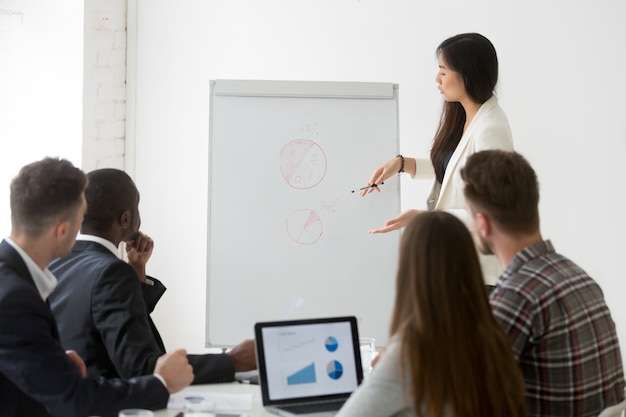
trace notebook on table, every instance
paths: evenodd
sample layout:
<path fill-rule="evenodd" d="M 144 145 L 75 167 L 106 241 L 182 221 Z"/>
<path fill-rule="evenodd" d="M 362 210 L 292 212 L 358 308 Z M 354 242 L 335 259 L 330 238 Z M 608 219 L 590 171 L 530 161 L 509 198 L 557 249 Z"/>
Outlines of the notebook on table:
<path fill-rule="evenodd" d="M 256 350 L 260 385 L 263 405 L 267 411 L 284 416 L 333 416 L 361 382 L 363 377 L 360 354 L 358 332 L 356 318 L 352 316 L 267 322 L 255 323 Z"/>

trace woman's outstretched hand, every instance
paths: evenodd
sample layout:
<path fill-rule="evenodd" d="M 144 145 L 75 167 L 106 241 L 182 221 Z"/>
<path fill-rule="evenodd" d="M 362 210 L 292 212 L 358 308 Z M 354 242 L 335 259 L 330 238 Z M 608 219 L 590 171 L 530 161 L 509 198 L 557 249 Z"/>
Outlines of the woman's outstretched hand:
<path fill-rule="evenodd" d="M 369 232 L 370 234 L 385 233 L 402 228 L 413 218 L 420 213 L 420 210 L 409 210 L 402 213 L 397 217 L 386 222 L 384 227 L 370 230 Z"/>

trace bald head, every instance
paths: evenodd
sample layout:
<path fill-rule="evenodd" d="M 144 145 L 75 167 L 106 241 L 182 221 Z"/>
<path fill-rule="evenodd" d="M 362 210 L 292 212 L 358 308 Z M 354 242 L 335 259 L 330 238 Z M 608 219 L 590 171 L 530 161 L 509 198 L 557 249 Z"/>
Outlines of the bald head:
<path fill-rule="evenodd" d="M 105 235 L 109 232 L 115 221 L 119 219 L 126 211 L 133 213 L 137 210 L 137 206 L 139 201 L 139 193 L 134 183 L 128 174 L 118 169 L 107 168 L 92 171 L 87 174 L 89 182 L 85 192 L 85 196 L 87 203 L 87 209 L 81 230 L 85 233 L 89 233 L 101 235 Z"/>

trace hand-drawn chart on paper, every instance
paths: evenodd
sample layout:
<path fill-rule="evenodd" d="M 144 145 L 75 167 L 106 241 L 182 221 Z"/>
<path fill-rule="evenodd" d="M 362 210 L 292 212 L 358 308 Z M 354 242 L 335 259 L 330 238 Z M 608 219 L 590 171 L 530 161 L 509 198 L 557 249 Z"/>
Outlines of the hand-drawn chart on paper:
<path fill-rule="evenodd" d="M 280 154 L 281 172 L 286 182 L 292 187 L 298 189 L 308 189 L 317 185 L 324 177 L 326 173 L 326 167 L 327 161 L 324 153 L 318 144 L 310 140 L 302 139 L 297 139 L 289 142 L 281 149 Z"/>
<path fill-rule="evenodd" d="M 339 315 L 356 315 L 361 333 L 385 341 L 393 302 L 399 233 L 371 235 L 367 232 L 400 213 L 399 185 L 396 178 L 388 179 L 380 193 L 373 193 L 364 198 L 350 191 L 365 184 L 375 167 L 398 152 L 397 107 L 397 86 L 385 83 L 347 83 L 219 80 L 212 82 L 210 125 L 207 279 L 207 327 L 206 342 L 208 346 L 229 346 L 251 337 L 255 321 Z M 328 372 L 339 375 L 339 368 L 332 365 Z"/>
<path fill-rule="evenodd" d="M 323 229 L 321 218 L 315 211 L 308 209 L 300 209 L 290 214 L 287 219 L 286 226 L 287 232 L 289 236 L 295 243 L 307 245 L 316 243 L 322 235 Z"/>
<path fill-rule="evenodd" d="M 287 143 L 280 151 L 280 163 L 282 175 L 289 186 L 298 189 L 309 189 L 314 187 L 322 181 L 326 173 L 327 162 L 325 154 L 321 147 L 312 140 L 302 139 L 296 139 Z M 323 227 L 320 215 L 312 209 L 298 209 L 290 214 L 286 223 L 287 234 L 295 243 L 308 245 L 316 243 L 322 235 Z"/>

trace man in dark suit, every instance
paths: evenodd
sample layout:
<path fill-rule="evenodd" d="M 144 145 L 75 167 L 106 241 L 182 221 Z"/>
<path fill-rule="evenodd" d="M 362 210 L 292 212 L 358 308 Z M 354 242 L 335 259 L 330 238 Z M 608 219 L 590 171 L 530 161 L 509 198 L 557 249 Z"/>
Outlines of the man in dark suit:
<path fill-rule="evenodd" d="M 170 394 L 187 386 L 194 377 L 183 350 L 177 351 L 159 358 L 154 367 L 143 374 L 155 374 L 126 380 L 85 377 L 85 364 L 75 352 L 65 352 L 61 346 L 55 321 L 46 300 L 56 285 L 56 279 L 46 267 L 52 259 L 69 254 L 86 209 L 84 190 L 87 182 L 84 173 L 65 160 L 47 158 L 25 166 L 11 184 L 11 208 L 12 228 L 10 237 L 0 242 L 0 415 L 5 416 L 72 416 L 83 417 L 88 415 L 115 416 L 120 409 L 135 407 L 158 409 L 166 406 Z"/>
<path fill-rule="evenodd" d="M 58 323 L 62 345 L 75 350 L 84 358 L 89 375 L 127 378 L 140 375 L 153 368 L 158 357 L 165 352 L 164 344 L 155 325 L 149 315 L 166 289 L 160 281 L 146 275 L 146 264 L 150 257 L 154 246 L 152 239 L 140 232 L 139 193 L 132 179 L 123 171 L 115 169 L 100 169 L 88 173 L 89 184 L 85 192 L 88 208 L 76 243 L 70 256 L 55 261 L 48 266 L 59 280 L 58 288 L 50 298 L 51 307 Z M 248 371 L 256 368 L 253 340 L 246 340 L 225 354 L 188 355 L 188 359 L 194 370 L 194 384 L 233 381 L 236 371 Z M 118 245 L 126 241 L 127 263 L 118 257 Z"/>

